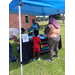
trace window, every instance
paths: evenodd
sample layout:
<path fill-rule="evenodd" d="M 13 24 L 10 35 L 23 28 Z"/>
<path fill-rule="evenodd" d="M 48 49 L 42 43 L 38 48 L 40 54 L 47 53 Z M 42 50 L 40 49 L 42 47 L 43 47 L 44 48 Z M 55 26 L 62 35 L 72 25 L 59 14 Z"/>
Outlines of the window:
<path fill-rule="evenodd" d="M 27 14 L 25 17 L 26 23 L 29 23 L 28 16 Z"/>

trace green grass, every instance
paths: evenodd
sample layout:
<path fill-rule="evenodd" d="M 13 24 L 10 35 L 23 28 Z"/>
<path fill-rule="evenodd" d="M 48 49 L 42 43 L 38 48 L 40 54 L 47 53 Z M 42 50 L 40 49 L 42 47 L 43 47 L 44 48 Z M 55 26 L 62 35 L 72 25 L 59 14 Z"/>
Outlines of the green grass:
<path fill-rule="evenodd" d="M 31 59 L 29 62 L 29 64 L 25 64 L 25 66 L 23 63 L 23 75 L 65 75 L 65 25 L 62 24 L 62 22 L 59 22 L 61 26 L 61 30 L 60 33 L 62 41 L 62 49 L 59 50 L 59 55 L 60 59 L 57 59 L 53 57 L 54 62 L 52 63 L 53 62 L 48 62 L 44 60 L 47 58 L 49 58 L 49 53 L 41 55 L 41 57 L 40 55 L 41 59 L 42 60 L 38 61 L 37 60 L 33 62 Z M 20 69 L 21 71 L 20 66 L 20 62 L 16 62 L 14 63 L 10 62 L 9 65 L 9 75 L 21 75 Z M 17 52 L 17 45 L 18 47 L 17 42 L 16 44 L 13 40 L 9 42 L 12 44 L 12 48 L 13 56 L 18 56 L 17 60 L 18 59 L 20 58 L 18 53 Z M 42 29 L 43 29 L 42 23 L 43 24 L 42 22 L 41 24 L 39 23 L 41 28 L 40 29 L 40 33 L 43 33 Z M 46 22 L 45 24 L 47 24 Z"/>

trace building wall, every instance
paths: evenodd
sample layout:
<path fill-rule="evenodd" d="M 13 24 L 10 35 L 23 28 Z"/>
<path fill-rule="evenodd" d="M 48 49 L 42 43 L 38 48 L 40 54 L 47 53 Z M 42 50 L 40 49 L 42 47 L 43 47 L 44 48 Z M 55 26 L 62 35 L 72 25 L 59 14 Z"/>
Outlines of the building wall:
<path fill-rule="evenodd" d="M 9 28 L 15 28 L 19 29 L 19 15 L 17 14 L 9 14 Z M 21 27 L 23 27 L 26 31 L 26 29 L 31 27 L 32 25 L 32 19 L 35 19 L 36 22 L 36 16 L 34 16 L 28 15 L 28 17 L 29 23 L 26 23 L 25 15 L 21 15 Z"/>

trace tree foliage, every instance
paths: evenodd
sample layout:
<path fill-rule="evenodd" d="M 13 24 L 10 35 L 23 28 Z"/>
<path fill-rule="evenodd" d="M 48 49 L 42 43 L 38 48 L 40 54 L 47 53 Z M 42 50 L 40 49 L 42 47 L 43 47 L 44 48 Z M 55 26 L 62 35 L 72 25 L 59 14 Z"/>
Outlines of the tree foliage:
<path fill-rule="evenodd" d="M 54 19 L 55 18 L 57 20 L 62 20 L 63 19 L 63 15 L 57 14 L 56 15 L 52 15 Z M 43 17 L 38 17 L 40 16 L 36 17 L 36 21 L 38 22 L 43 21 Z M 50 20 L 49 19 L 49 15 L 48 17 L 44 16 L 44 21 Z M 65 19 L 65 18 L 64 17 L 64 19 Z"/>

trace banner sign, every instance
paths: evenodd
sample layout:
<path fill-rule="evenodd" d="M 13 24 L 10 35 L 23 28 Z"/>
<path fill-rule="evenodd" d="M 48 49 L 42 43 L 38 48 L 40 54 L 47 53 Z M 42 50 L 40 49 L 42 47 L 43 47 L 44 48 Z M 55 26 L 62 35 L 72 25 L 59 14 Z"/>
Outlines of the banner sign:
<path fill-rule="evenodd" d="M 49 50 L 48 42 L 44 42 L 40 44 L 41 51 Z"/>

